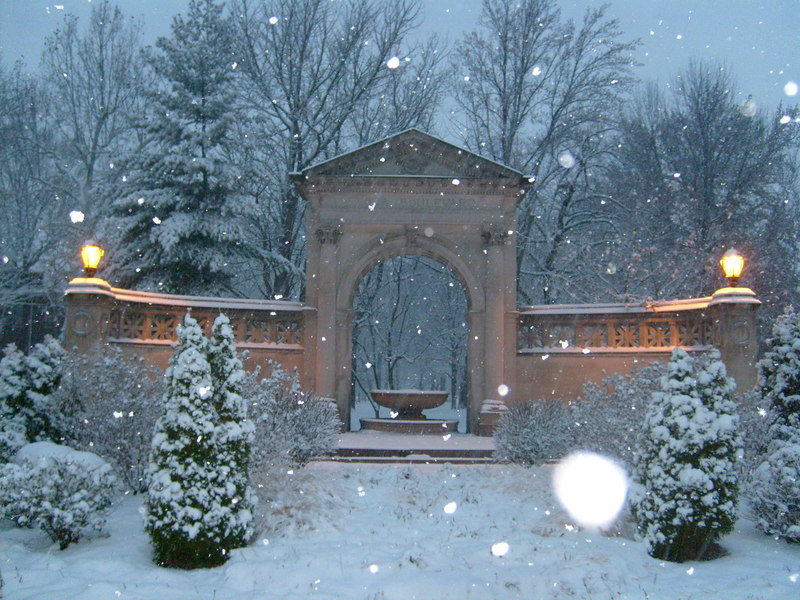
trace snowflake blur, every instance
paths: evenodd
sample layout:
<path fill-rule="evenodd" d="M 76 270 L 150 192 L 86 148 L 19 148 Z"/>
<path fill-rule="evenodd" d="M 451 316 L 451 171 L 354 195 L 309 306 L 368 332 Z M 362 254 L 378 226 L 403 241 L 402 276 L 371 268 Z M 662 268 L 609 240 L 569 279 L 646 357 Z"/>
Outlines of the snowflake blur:
<path fill-rule="evenodd" d="M 581 525 L 589 527 L 605 528 L 613 522 L 624 505 L 628 487 L 627 475 L 623 469 L 610 459 L 593 453 L 577 452 L 565 457 L 556 467 L 553 474 L 553 483 L 556 496 L 572 518 Z"/>

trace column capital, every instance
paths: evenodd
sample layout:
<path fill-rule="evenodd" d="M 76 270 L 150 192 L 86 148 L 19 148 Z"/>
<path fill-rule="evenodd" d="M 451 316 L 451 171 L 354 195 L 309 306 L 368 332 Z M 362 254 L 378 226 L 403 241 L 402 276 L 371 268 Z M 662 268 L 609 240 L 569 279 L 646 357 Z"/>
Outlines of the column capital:
<path fill-rule="evenodd" d="M 488 246 L 502 246 L 506 244 L 509 237 L 509 231 L 506 229 L 496 225 L 491 225 L 484 228 L 481 234 L 485 244 Z"/>
<path fill-rule="evenodd" d="M 315 234 L 320 244 L 337 244 L 342 234 L 341 228 L 334 224 L 322 224 L 316 229 Z"/>

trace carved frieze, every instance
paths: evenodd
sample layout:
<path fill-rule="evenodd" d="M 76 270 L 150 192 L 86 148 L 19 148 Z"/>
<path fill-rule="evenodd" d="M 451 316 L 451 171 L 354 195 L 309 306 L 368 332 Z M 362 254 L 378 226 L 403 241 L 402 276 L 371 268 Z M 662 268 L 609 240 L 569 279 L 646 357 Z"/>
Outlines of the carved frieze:
<path fill-rule="evenodd" d="M 646 349 L 668 351 L 678 346 L 693 349 L 706 349 L 714 343 L 715 330 L 710 320 L 699 315 L 678 315 L 672 316 L 621 318 L 610 315 L 594 315 L 566 322 L 560 317 L 525 315 L 520 318 L 518 333 L 518 350 L 565 351 L 582 352 L 586 350 L 621 351 Z"/>

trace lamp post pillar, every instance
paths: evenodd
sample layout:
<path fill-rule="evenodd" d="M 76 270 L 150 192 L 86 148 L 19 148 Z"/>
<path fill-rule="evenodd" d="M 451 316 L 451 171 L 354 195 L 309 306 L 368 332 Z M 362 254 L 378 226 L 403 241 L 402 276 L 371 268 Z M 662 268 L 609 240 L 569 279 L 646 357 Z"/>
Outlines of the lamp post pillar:
<path fill-rule="evenodd" d="M 726 366 L 727 374 L 735 380 L 739 392 L 747 391 L 757 385 L 757 360 L 758 346 L 756 320 L 756 313 L 761 303 L 751 289 L 740 287 L 725 287 L 714 293 L 708 307 L 715 332 L 715 343 Z"/>
<path fill-rule="evenodd" d="M 108 344 L 110 318 L 115 297 L 110 285 L 102 279 L 93 278 L 76 278 L 71 281 L 65 293 L 65 306 L 66 312 L 64 340 L 66 350 L 76 349 L 80 354 L 97 354 Z"/>

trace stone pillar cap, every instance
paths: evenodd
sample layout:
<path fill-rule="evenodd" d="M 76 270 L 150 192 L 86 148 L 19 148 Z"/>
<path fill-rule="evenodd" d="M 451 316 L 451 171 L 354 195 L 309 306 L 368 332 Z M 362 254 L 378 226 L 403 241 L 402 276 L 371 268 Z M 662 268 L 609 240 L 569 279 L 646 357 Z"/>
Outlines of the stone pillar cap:
<path fill-rule="evenodd" d="M 109 283 L 102 279 L 94 277 L 91 278 L 80 277 L 70 280 L 64 295 L 75 294 L 96 294 L 107 295 L 115 298 L 115 296 Z"/>
<path fill-rule="evenodd" d="M 707 306 L 711 306 L 717 304 L 739 304 L 760 305 L 761 301 L 757 299 L 756 295 L 751 289 L 743 287 L 725 287 L 714 292 Z"/>

